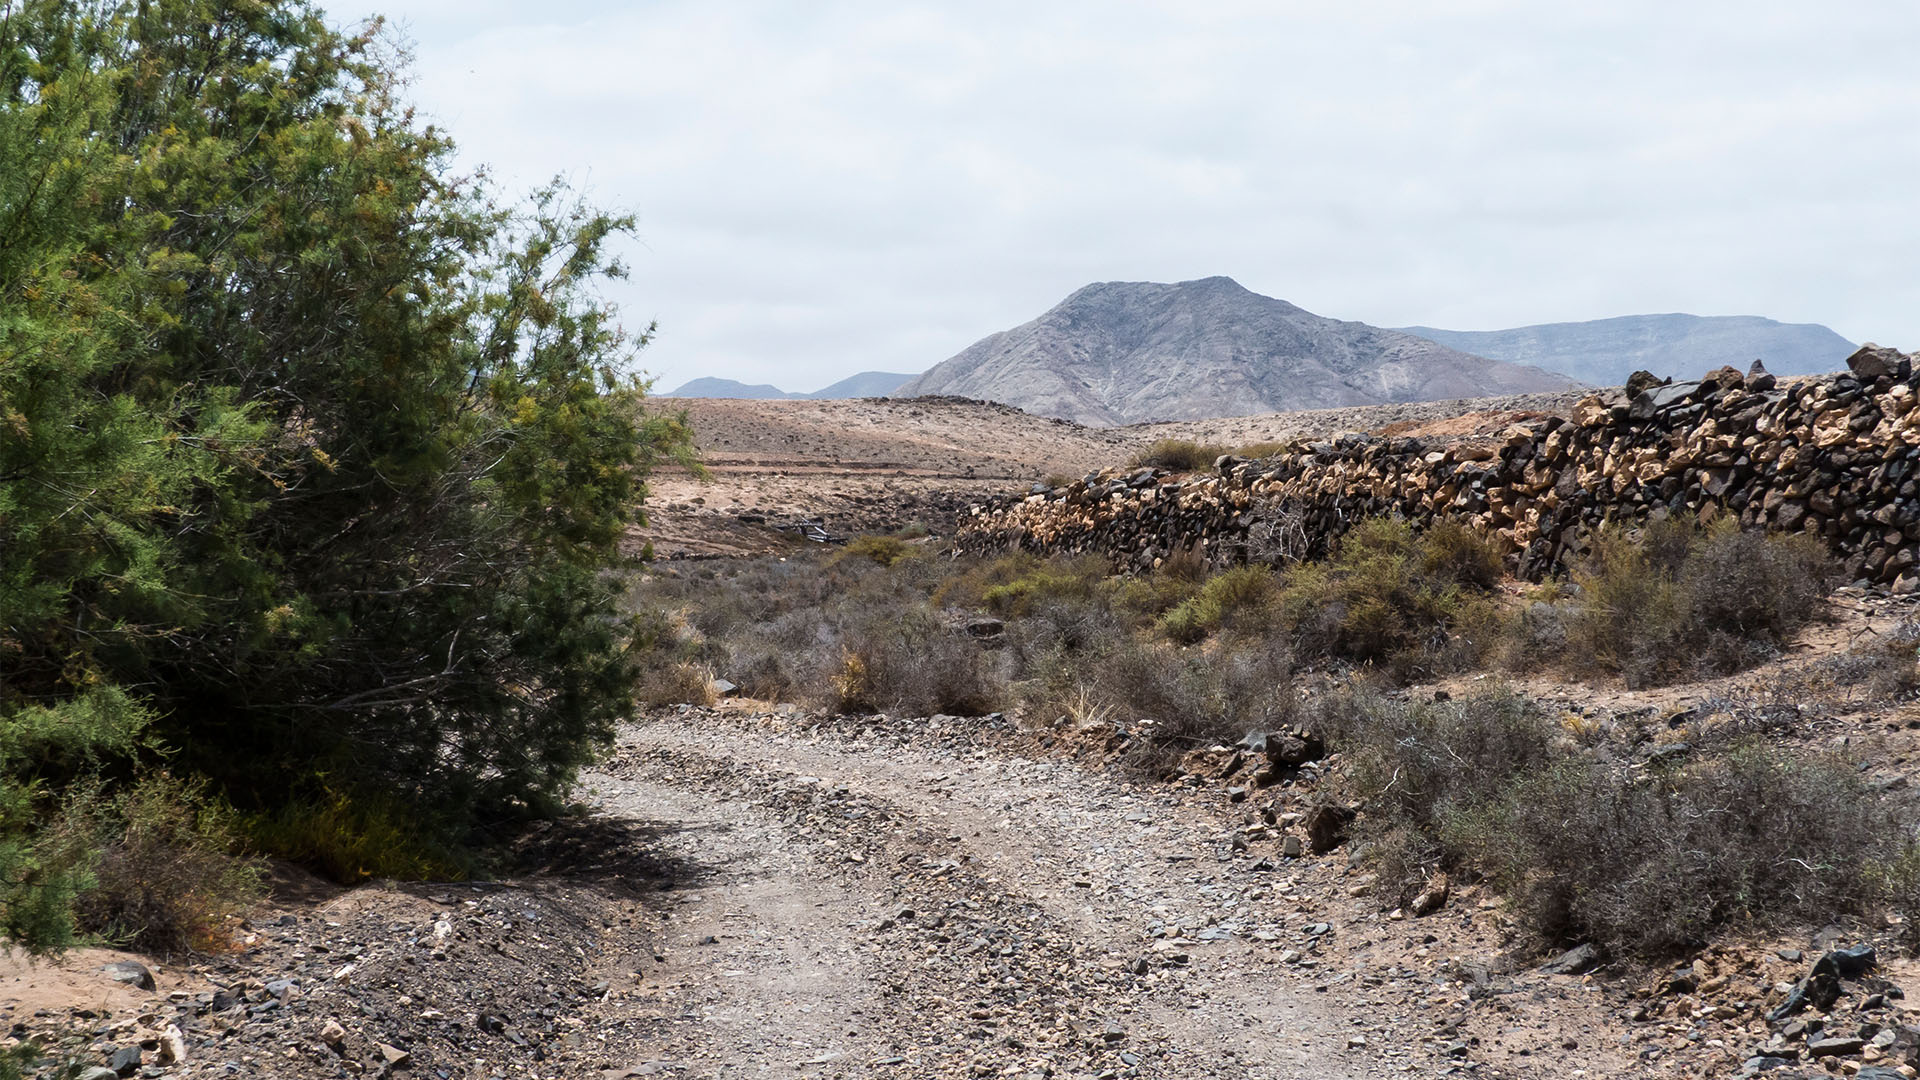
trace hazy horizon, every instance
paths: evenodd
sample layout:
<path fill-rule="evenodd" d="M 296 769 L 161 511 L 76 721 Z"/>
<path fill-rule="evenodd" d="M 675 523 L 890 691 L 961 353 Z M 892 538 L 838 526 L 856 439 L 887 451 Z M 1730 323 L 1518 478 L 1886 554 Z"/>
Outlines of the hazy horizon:
<path fill-rule="evenodd" d="M 1920 44 L 1920 8 L 1891 2 L 1853 5 L 1841 16 L 1790 4 L 1611 5 L 1597 11 L 1502 2 L 1433 4 L 1056 4 L 608 5 L 565 0 L 540 6 L 425 1 L 328 7 L 337 22 L 383 10 L 415 45 L 414 100 L 511 190 L 567 173 L 598 201 L 639 215 L 641 240 L 627 252 L 633 275 L 610 291 L 632 325 L 661 324 L 642 364 L 667 389 L 704 374 L 790 388 L 824 386 L 859 370 L 922 371 L 989 333 L 1027 321 L 1087 282 L 1227 277 L 1320 314 L 1381 325 L 1483 330 L 1661 312 L 1752 316 L 1828 326 L 1849 339 L 1920 348 L 1920 308 L 1910 264 L 1920 244 L 1920 212 L 1905 187 L 1920 164 L 1920 84 L 1905 73 Z"/>

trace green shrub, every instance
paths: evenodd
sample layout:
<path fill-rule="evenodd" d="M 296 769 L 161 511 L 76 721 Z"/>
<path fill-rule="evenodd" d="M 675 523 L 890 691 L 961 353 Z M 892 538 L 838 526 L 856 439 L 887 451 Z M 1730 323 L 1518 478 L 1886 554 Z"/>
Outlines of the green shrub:
<path fill-rule="evenodd" d="M 988 587 L 981 594 L 982 606 L 1000 615 L 1023 616 L 1031 613 L 1037 603 L 1050 600 L 1090 598 L 1107 578 L 1105 563 L 1096 559 L 1062 559 L 1043 564 L 1011 580 Z"/>
<path fill-rule="evenodd" d="M 1372 519 L 1359 523 L 1342 538 L 1333 557 L 1325 562 L 1294 565 L 1283 576 L 1279 618 L 1293 635 L 1302 654 L 1379 664 L 1400 677 L 1429 675 L 1455 669 L 1479 657 L 1494 642 L 1499 620 L 1486 583 L 1485 547 L 1449 529 L 1419 535 L 1404 520 Z"/>
<path fill-rule="evenodd" d="M 1166 613 L 1159 621 L 1160 629 L 1176 642 L 1191 644 L 1223 629 L 1261 630 L 1267 627 L 1280 593 L 1272 570 L 1257 566 L 1243 566 L 1228 569 L 1206 581 L 1197 593 Z"/>
<path fill-rule="evenodd" d="M 924 550 L 922 546 L 909 543 L 901 537 L 890 535 L 864 535 L 852 539 L 836 553 L 835 559 L 853 559 L 864 558 L 884 567 L 890 567 L 903 559 L 916 556 Z"/>
<path fill-rule="evenodd" d="M 255 814 L 243 820 L 242 829 L 254 846 L 316 869 L 336 881 L 351 884 L 378 877 L 406 880 L 458 880 L 466 877 L 473 863 L 470 855 L 439 840 L 450 833 L 447 823 L 421 819 L 420 811 L 395 801 L 326 790 L 320 785 L 318 793 L 291 801 L 266 814 Z"/>
<path fill-rule="evenodd" d="M 625 331 L 599 286 L 624 272 L 613 255 L 632 220 L 595 211 L 555 184 L 521 199 L 499 197 L 403 99 L 407 73 L 377 35 L 335 31 L 305 2 L 9 4 L 0 33 L 0 431 L 0 731 L 60 718 L 72 736 L 46 756 L 0 752 L 1 883 L 8 928 L 31 936 L 57 924 L 51 898 L 74 895 L 71 867 L 31 838 L 60 814 L 54 794 L 98 758 L 111 778 L 136 775 L 159 757 L 134 727 L 168 746 L 168 768 L 203 776 L 238 807 L 277 818 L 318 770 L 372 798 L 437 811 L 400 820 L 446 825 L 450 843 L 471 835 L 468 826 L 559 795 L 633 707 L 633 674 L 613 576 L 653 464 L 691 454 L 683 417 L 647 412 L 633 362 L 647 335 Z M 109 694 L 139 723 L 92 724 Z"/>
<path fill-rule="evenodd" d="M 1210 470 L 1218 458 L 1227 451 L 1222 447 L 1202 444 L 1190 440 L 1162 439 L 1137 453 L 1130 462 L 1133 467 L 1156 467 L 1178 472 L 1197 472 Z"/>

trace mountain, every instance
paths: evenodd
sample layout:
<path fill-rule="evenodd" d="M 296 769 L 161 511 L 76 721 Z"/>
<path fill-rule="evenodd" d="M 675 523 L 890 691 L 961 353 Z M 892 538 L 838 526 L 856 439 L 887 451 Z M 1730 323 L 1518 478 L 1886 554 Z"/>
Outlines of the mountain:
<path fill-rule="evenodd" d="M 700 377 L 692 380 L 672 391 L 658 396 L 665 397 L 731 398 L 752 399 L 784 399 L 798 396 L 767 384 L 748 385 L 735 380 L 711 377 Z"/>
<path fill-rule="evenodd" d="M 788 392 L 767 384 L 748 385 L 735 380 L 711 377 L 696 378 L 659 397 L 691 397 L 710 398 L 819 400 L 886 396 L 914 377 L 912 374 L 869 371 L 856 374 L 822 389 L 809 393 Z"/>
<path fill-rule="evenodd" d="M 1497 331 L 1456 331 L 1407 326 L 1401 330 L 1456 349 L 1503 361 L 1537 365 L 1595 385 L 1620 386 L 1634 370 L 1647 370 L 1663 377 L 1693 378 L 1728 364 L 1743 370 L 1760 358 L 1771 372 L 1781 375 L 1825 373 L 1842 369 L 1856 346 L 1825 326 L 1814 324 L 1786 324 L 1755 316 L 1702 317 L 1684 314 L 1629 316 L 1584 322 L 1545 324 Z"/>
<path fill-rule="evenodd" d="M 1248 415 L 1271 412 L 1559 390 L 1574 387 L 1574 381 L 1547 371 L 1478 357 L 1403 332 L 1324 318 L 1281 300 L 1255 294 L 1225 276 L 1171 284 L 1118 282 L 1089 284 L 1034 321 L 983 339 L 898 389 L 895 395 L 948 394 L 999 401 L 1033 413 L 1096 425 Z"/>
<path fill-rule="evenodd" d="M 892 396 L 895 391 L 915 377 L 913 373 L 894 373 L 870 371 L 856 374 L 817 391 L 799 396 L 811 399 L 836 399 Z"/>

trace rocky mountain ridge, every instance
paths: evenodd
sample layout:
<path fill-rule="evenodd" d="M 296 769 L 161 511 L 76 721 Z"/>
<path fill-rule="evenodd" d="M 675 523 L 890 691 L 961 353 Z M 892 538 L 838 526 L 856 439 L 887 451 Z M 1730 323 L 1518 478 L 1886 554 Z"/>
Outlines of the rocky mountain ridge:
<path fill-rule="evenodd" d="M 1459 331 L 1412 325 L 1398 329 L 1458 350 L 1506 362 L 1535 365 L 1596 386 L 1621 386 L 1636 369 L 1665 377 L 1692 379 L 1724 366 L 1746 367 L 1756 359 L 1777 375 L 1823 374 L 1841 370 L 1856 345 L 1824 325 L 1784 323 L 1756 316 L 1698 316 L 1678 313 L 1635 315 L 1589 321 L 1543 324 L 1493 331 Z"/>
<path fill-rule="evenodd" d="M 989 336 L 898 389 L 898 395 L 948 394 L 1003 402 L 1035 414 L 1100 425 L 1247 415 L 1286 411 L 1559 390 L 1577 385 L 1574 380 L 1541 369 L 1473 356 L 1407 333 L 1318 316 L 1285 301 L 1253 293 L 1226 276 L 1177 283 L 1109 282 L 1087 285 L 1035 320 Z"/>

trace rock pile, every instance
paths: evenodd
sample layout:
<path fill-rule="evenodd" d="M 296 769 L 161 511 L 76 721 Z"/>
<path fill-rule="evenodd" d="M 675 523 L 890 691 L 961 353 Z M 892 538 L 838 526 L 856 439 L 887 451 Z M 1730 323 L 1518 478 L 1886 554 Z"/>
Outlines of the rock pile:
<path fill-rule="evenodd" d="M 1544 416 L 1509 426 L 1498 439 L 1453 442 L 1350 434 L 1290 446 L 1258 461 L 1224 455 L 1212 474 L 1172 475 L 1158 469 L 1106 470 L 1064 486 L 975 506 L 956 540 L 964 551 L 1104 554 L 1122 569 L 1145 569 L 1180 551 L 1194 550 L 1213 563 L 1318 556 L 1355 521 L 1394 514 L 1421 524 L 1453 518 L 1503 542 L 1513 571 L 1535 579 L 1587 550 L 1594 528 L 1608 521 L 1636 522 L 1655 514 L 1734 515 L 1745 526 L 1817 535 L 1843 560 L 1850 577 L 1912 591 L 1920 586 L 1915 543 L 1920 540 L 1920 383 L 1913 356 L 1869 344 L 1849 358 L 1849 373 L 1781 385 L 1757 363 L 1747 374 L 1725 367 L 1696 382 L 1661 382 L 1641 372 L 1625 388 L 1588 395 L 1566 416 Z"/>

